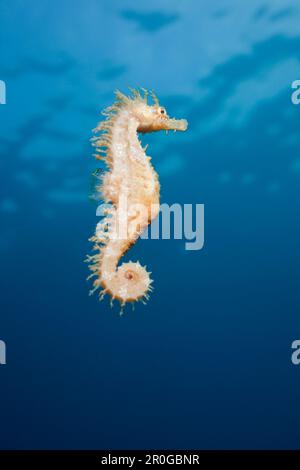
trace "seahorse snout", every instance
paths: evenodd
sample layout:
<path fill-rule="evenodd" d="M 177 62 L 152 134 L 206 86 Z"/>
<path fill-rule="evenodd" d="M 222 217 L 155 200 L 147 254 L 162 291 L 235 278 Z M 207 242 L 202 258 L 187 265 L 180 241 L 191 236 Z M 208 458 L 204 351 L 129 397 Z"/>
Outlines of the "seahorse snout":
<path fill-rule="evenodd" d="M 181 120 L 173 119 L 169 119 L 167 122 L 167 130 L 182 131 L 186 131 L 188 126 L 188 123 L 186 119 L 179 119 Z"/>

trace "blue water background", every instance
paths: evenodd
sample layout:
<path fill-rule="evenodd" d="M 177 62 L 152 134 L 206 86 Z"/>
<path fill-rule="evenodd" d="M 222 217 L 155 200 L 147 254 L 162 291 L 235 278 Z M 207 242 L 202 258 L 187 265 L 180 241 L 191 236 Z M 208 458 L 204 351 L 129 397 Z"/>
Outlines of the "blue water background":
<path fill-rule="evenodd" d="M 0 78 L 7 84 L 7 104 L 0 107 L 0 211 L 1 221 L 0 244 L 1 268 L 0 337 L 7 343 L 7 366 L 0 366 L 0 448 L 18 449 L 42 448 L 158 448 L 183 449 L 300 448 L 299 410 L 300 368 L 291 363 L 291 342 L 300 337 L 299 281 L 300 277 L 300 192 L 300 108 L 291 104 L 291 82 L 300 78 L 300 2 L 289 0 L 200 0 L 155 0 L 151 2 L 78 0 L 0 0 Z M 183 134 L 158 134 L 144 137 L 160 177 L 163 203 L 205 203 L 205 249 L 186 252 L 183 240 L 140 240 L 125 258 L 142 261 L 152 273 L 155 289 L 147 306 L 140 305 L 120 317 L 117 310 L 88 296 L 87 267 L 82 261 L 91 248 L 88 239 L 97 223 L 96 206 L 89 199 L 91 173 L 96 167 L 89 140 L 103 108 L 112 103 L 115 88 L 126 92 L 130 85 L 154 89 L 171 116 L 188 118 L 190 130 Z"/>

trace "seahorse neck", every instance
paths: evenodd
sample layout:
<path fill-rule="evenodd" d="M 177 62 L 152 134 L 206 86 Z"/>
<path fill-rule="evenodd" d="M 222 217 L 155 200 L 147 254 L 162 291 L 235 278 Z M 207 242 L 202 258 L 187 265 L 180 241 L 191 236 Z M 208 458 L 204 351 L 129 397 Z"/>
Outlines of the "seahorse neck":
<path fill-rule="evenodd" d="M 131 164 L 146 164 L 147 161 L 145 153 L 138 138 L 137 130 L 139 123 L 133 114 L 131 110 L 125 109 L 121 109 L 115 119 L 111 134 L 111 149 L 113 165 L 113 172 L 126 174 L 126 170 L 130 168 Z"/>

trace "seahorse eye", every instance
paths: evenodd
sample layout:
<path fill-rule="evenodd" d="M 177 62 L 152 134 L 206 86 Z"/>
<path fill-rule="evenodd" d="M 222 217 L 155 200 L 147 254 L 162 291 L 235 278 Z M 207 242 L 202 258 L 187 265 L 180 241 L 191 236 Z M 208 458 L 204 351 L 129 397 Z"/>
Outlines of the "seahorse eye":
<path fill-rule="evenodd" d="M 164 108 L 160 108 L 160 113 L 162 114 L 166 114 L 166 110 Z"/>

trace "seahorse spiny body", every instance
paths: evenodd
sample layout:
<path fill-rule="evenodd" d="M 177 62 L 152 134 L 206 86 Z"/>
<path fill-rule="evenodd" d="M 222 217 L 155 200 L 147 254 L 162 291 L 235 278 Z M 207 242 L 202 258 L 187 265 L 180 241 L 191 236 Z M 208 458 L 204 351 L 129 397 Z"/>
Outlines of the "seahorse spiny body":
<path fill-rule="evenodd" d="M 163 130 L 186 131 L 188 121 L 172 119 L 168 116 L 165 109 L 159 105 L 156 96 L 152 93 L 154 104 L 148 104 L 148 94 L 146 90 L 143 96 L 137 91 L 133 89 L 132 96 L 126 96 L 117 90 L 115 104 L 105 110 L 106 120 L 98 124 L 95 130 L 97 135 L 92 139 L 96 152 L 94 156 L 105 161 L 109 170 L 103 175 L 97 190 L 101 192 L 105 203 L 111 203 L 103 220 L 97 225 L 95 234 L 91 239 L 94 243 L 95 255 L 87 257 L 90 263 L 89 268 L 92 272 L 89 277 L 95 277 L 91 293 L 100 288 L 100 299 L 107 293 L 112 299 L 117 299 L 123 306 L 127 302 L 132 302 L 148 298 L 148 293 L 151 289 L 151 281 L 148 271 L 137 262 L 127 262 L 118 267 L 119 260 L 135 242 L 147 226 L 157 215 L 159 211 L 159 183 L 157 175 L 151 164 L 151 159 L 142 147 L 137 134 Z"/>

